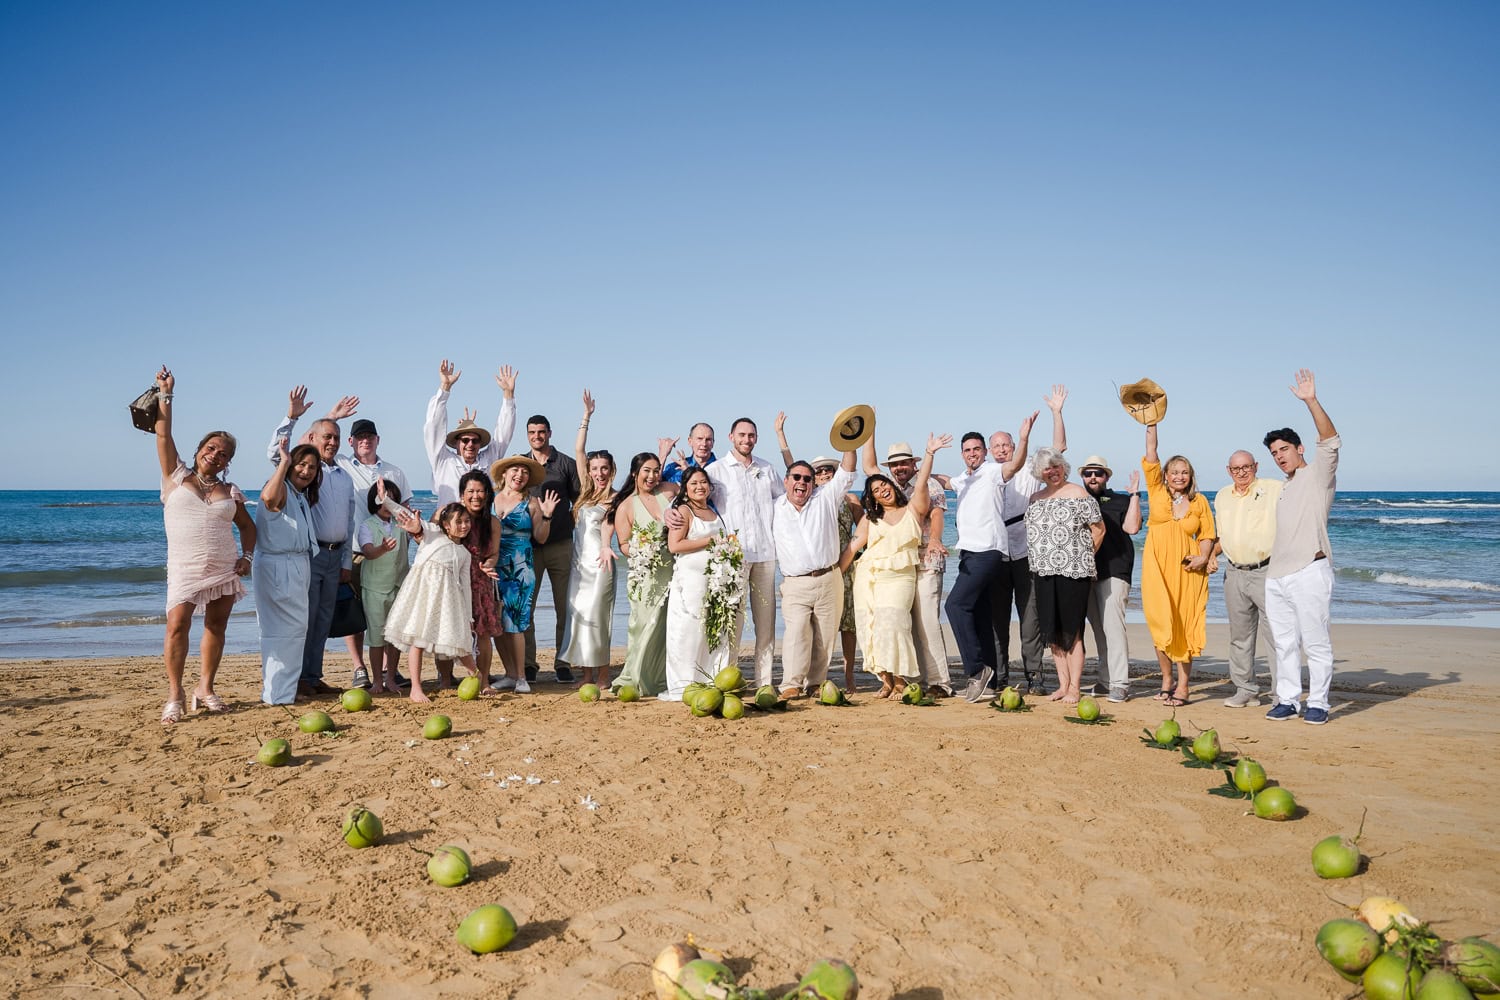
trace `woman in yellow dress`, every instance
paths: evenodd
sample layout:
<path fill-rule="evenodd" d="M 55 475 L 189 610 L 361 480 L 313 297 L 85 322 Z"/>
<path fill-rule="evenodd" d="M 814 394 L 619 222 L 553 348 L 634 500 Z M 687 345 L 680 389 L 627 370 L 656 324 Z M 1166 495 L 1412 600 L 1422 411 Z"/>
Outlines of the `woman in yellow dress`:
<path fill-rule="evenodd" d="M 864 670 L 876 674 L 883 684 L 878 697 L 890 698 L 899 685 L 918 682 L 921 672 L 911 632 L 911 614 L 920 559 L 921 521 L 931 508 L 927 487 L 935 452 L 951 445 L 951 435 L 929 436 L 924 459 L 912 482 L 913 491 L 909 501 L 891 479 L 879 474 L 868 476 L 861 502 L 867 516 L 860 521 L 840 560 L 839 571 L 846 571 L 860 549 L 864 549 L 853 575 L 855 624 L 860 647 L 864 650 Z"/>
<path fill-rule="evenodd" d="M 1148 528 L 1142 568 L 1141 587 L 1143 609 L 1162 672 L 1162 688 L 1156 698 L 1174 707 L 1188 704 L 1191 662 L 1204 648 L 1208 579 L 1206 571 L 1216 532 L 1208 500 L 1198 492 L 1192 464 L 1180 454 L 1170 458 L 1163 467 L 1158 458 L 1156 424 L 1146 427 L 1146 450 L 1142 462 L 1148 493 Z M 1173 665 L 1178 669 L 1174 686 Z"/>

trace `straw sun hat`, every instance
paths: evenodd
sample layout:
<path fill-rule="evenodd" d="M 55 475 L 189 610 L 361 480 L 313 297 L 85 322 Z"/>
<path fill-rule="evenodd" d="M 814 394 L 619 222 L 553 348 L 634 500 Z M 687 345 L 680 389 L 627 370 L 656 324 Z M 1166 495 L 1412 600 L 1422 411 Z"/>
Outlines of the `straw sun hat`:
<path fill-rule="evenodd" d="M 829 437 L 831 445 L 840 453 L 856 451 L 873 435 L 875 427 L 875 415 L 872 407 L 866 404 L 857 404 L 845 408 L 835 416 Z"/>
<path fill-rule="evenodd" d="M 492 481 L 498 489 L 501 485 L 501 478 L 507 470 L 516 466 L 524 466 L 529 472 L 529 477 L 528 487 L 537 485 L 541 482 L 545 474 L 544 466 L 528 456 L 522 455 L 514 455 L 494 462 L 490 467 L 489 473 Z"/>
<path fill-rule="evenodd" d="M 1167 395 L 1160 385 L 1150 379 L 1146 378 L 1119 388 L 1119 396 L 1121 403 L 1129 414 L 1140 423 L 1148 426 L 1161 423 L 1167 411 Z"/>

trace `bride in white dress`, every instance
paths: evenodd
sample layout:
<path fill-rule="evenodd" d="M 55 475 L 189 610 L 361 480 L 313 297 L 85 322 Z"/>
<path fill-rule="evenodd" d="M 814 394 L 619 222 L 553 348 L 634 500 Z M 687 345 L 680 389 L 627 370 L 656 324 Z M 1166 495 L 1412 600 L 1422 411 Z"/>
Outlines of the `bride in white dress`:
<path fill-rule="evenodd" d="M 666 691 L 660 695 L 660 700 L 681 701 L 686 686 L 695 681 L 711 684 L 717 672 L 729 663 L 734 644 L 726 640 L 717 651 L 710 651 L 704 619 L 709 549 L 712 539 L 728 533 L 723 521 L 709 505 L 711 484 L 702 467 L 692 467 L 684 474 L 681 491 L 672 507 L 685 516 L 680 527 L 668 527 L 667 547 L 676 557 L 669 589 L 666 632 Z"/>

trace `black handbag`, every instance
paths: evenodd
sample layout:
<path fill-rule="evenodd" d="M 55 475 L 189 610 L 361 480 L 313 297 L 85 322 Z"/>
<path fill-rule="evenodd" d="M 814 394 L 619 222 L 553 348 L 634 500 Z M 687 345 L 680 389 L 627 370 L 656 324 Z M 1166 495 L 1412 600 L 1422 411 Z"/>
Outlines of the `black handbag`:
<path fill-rule="evenodd" d="M 138 429 L 150 433 L 154 433 L 156 424 L 159 417 L 159 396 L 157 387 L 153 385 L 128 405 L 133 425 Z"/>
<path fill-rule="evenodd" d="M 359 595 L 349 583 L 341 583 L 338 588 L 337 601 L 329 631 L 329 638 L 338 638 L 363 632 L 367 626 L 366 618 Z"/>

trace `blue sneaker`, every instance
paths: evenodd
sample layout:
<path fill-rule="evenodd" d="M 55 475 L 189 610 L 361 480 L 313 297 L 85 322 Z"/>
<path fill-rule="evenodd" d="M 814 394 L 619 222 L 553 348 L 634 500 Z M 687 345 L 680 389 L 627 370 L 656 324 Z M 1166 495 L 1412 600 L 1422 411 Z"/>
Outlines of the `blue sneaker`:
<path fill-rule="evenodd" d="M 1279 721 L 1296 718 L 1298 714 L 1297 706 L 1294 704 L 1278 703 L 1265 716 L 1267 719 Z"/>
<path fill-rule="evenodd" d="M 1308 724 L 1315 725 L 1324 725 L 1328 720 L 1328 712 L 1324 709 L 1309 707 L 1304 711 L 1303 721 Z"/>

